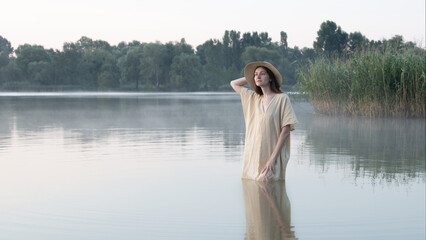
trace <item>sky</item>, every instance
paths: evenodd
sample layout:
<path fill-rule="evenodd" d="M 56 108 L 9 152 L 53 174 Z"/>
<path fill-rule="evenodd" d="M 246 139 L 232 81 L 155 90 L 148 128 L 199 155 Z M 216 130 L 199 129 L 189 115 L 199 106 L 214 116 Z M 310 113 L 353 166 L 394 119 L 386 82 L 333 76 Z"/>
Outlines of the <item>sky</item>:
<path fill-rule="evenodd" d="M 371 40 L 388 39 L 396 35 L 402 35 L 405 41 L 412 41 L 421 46 L 425 47 L 425 0 L 293 0 L 265 0 L 261 1 L 245 0 L 180 0 L 122 0 L 118 1 L 94 0 L 0 0 L 1 11 L 0 18 L 0 36 L 9 40 L 15 49 L 22 44 L 28 43 L 61 50 L 64 42 L 75 42 L 83 36 L 98 40 L 105 40 L 114 46 L 122 41 L 129 42 L 136 40 L 143 42 L 159 42 L 179 41 L 183 38 L 195 48 L 209 39 L 222 39 L 225 30 L 235 30 L 241 32 L 267 32 L 274 42 L 280 41 L 280 31 L 286 31 L 290 47 L 312 47 L 322 22 L 329 20 L 333 21 L 348 33 L 358 31 Z"/>

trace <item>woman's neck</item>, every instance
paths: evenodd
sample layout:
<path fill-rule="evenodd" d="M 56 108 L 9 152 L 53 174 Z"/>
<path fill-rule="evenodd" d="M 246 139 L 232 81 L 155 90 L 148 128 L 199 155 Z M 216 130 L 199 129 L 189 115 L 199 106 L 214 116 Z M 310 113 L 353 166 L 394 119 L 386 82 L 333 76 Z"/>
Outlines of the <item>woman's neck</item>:
<path fill-rule="evenodd" d="M 270 85 L 268 85 L 264 87 L 261 87 L 262 91 L 264 96 L 267 97 L 275 95 L 275 93 L 271 90 Z"/>

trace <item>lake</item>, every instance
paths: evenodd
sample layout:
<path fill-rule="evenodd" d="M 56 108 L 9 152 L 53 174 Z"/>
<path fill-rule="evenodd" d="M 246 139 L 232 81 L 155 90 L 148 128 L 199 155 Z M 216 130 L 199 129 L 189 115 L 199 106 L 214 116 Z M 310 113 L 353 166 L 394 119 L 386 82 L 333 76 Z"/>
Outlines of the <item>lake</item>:
<path fill-rule="evenodd" d="M 426 174 L 425 153 L 425 119 L 373 119 L 358 117 L 330 117 L 315 114 L 311 103 L 294 99 L 292 104 L 299 121 L 291 135 L 291 154 L 285 183 L 262 184 L 241 179 L 241 163 L 244 146 L 244 122 L 239 96 L 234 93 L 0 93 L 0 239 L 22 239 L 229 239 L 425 239 L 425 192 Z"/>

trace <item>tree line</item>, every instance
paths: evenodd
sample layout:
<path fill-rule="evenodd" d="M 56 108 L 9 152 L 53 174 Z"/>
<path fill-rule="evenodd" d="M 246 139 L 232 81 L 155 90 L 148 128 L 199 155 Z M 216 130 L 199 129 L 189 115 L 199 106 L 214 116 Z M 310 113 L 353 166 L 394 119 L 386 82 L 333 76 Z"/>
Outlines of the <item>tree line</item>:
<path fill-rule="evenodd" d="M 13 48 L 8 40 L 0 35 L 0 90 L 13 91 L 56 91 L 79 90 L 95 91 L 103 90 L 138 91 L 217 91 L 229 89 L 229 80 L 242 76 L 242 68 L 250 61 L 267 61 L 273 63 L 282 74 L 284 80 L 283 89 L 291 89 L 297 82 L 297 69 L 309 62 L 315 61 L 317 56 L 339 56 L 351 54 L 359 49 L 371 46 L 387 46 L 391 43 L 407 46 L 416 47 L 414 43 L 410 42 L 404 43 L 401 36 L 396 36 L 389 40 L 371 41 L 359 32 L 346 33 L 335 22 L 327 21 L 321 24 L 316 40 L 313 44 L 313 48 L 288 47 L 286 31 L 280 32 L 280 42 L 273 42 L 267 32 L 249 32 L 243 33 L 233 30 L 226 30 L 222 39 L 210 39 L 199 45 L 195 49 L 183 39 L 178 42 L 166 42 L 144 43 L 139 41 L 121 42 L 117 45 L 111 45 L 107 42 L 102 40 L 95 40 L 84 36 L 75 42 L 65 42 L 61 50 L 46 49 L 42 46 L 26 44 Z"/>

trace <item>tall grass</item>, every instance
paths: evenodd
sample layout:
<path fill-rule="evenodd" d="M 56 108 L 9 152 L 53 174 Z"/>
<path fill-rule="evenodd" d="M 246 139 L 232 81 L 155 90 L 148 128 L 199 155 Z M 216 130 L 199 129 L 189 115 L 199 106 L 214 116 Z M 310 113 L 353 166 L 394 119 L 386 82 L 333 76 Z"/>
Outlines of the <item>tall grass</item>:
<path fill-rule="evenodd" d="M 426 61 L 425 49 L 408 49 L 396 50 L 388 47 L 386 50 L 378 49 L 370 49 L 357 52 L 348 57 L 329 59 L 321 56 L 306 66 L 299 69 L 299 82 L 304 92 L 308 93 L 317 112 L 327 114 L 336 114 L 359 115 L 374 117 L 389 116 L 412 117 L 426 117 L 426 77 L 425 73 Z"/>

